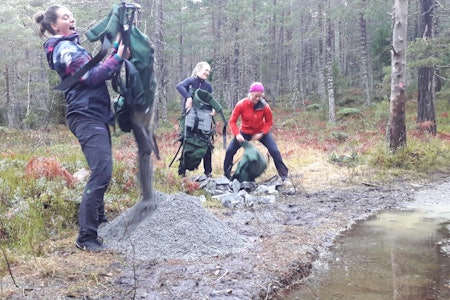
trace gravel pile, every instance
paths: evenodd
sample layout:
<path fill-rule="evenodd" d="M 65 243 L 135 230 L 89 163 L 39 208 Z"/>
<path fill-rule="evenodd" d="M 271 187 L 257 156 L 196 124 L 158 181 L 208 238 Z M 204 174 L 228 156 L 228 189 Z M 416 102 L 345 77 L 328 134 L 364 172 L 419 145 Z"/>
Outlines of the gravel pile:
<path fill-rule="evenodd" d="M 222 221 L 202 207 L 198 198 L 182 193 L 171 195 L 156 192 L 154 195 L 157 206 L 156 210 L 144 218 L 140 223 L 125 230 L 123 220 L 118 217 L 109 224 L 100 228 L 99 233 L 110 247 L 130 257 L 143 260 L 167 258 L 191 259 L 206 256 L 220 255 L 242 251 L 248 243 L 247 239 L 230 228 Z"/>

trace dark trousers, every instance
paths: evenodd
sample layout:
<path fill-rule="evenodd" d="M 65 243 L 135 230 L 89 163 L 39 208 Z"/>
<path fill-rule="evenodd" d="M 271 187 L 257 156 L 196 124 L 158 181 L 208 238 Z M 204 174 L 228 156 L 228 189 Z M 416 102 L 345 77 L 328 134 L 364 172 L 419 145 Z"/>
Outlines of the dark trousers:
<path fill-rule="evenodd" d="M 104 218 L 104 195 L 112 176 L 112 155 L 110 131 L 108 125 L 84 116 L 76 115 L 68 117 L 68 125 L 73 134 L 77 137 L 91 172 L 83 193 L 79 211 L 79 234 L 78 241 L 83 242 L 95 239 L 97 238 L 97 230 L 101 219 Z"/>
<path fill-rule="evenodd" d="M 209 146 L 203 158 L 203 162 L 204 172 L 206 174 L 211 174 L 212 172 L 212 146 Z"/>
<path fill-rule="evenodd" d="M 288 168 L 284 163 L 282 159 L 281 154 L 274 139 L 272 134 L 270 132 L 263 136 L 259 141 L 266 147 L 274 161 L 275 166 L 280 177 L 283 179 L 287 178 L 288 174 Z M 233 160 L 234 156 L 239 149 L 243 145 L 234 138 L 230 143 L 226 150 L 224 162 L 224 175 L 229 178 L 231 177 L 231 171 L 233 164 Z M 241 132 L 242 136 L 247 140 L 251 140 L 252 136 Z"/>

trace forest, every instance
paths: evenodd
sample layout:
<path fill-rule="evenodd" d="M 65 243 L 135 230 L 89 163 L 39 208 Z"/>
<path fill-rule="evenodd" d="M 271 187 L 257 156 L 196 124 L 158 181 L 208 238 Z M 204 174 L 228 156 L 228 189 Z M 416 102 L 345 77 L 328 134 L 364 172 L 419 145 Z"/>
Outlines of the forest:
<path fill-rule="evenodd" d="M 378 0 L 371 1 L 319 0 L 279 0 L 265 1 L 243 0 L 198 0 L 186 1 L 138 0 L 142 8 L 138 20 L 139 26 L 150 38 L 155 52 L 158 102 L 157 109 L 158 121 L 168 121 L 171 109 L 179 107 L 180 98 L 175 89 L 176 84 L 191 73 L 197 61 L 208 61 L 213 68 L 210 77 L 215 96 L 227 109 L 231 109 L 238 100 L 244 97 L 251 82 L 260 80 L 266 87 L 266 95 L 272 106 L 284 109 L 304 109 L 312 105 L 323 110 L 328 123 L 336 121 L 336 111 L 344 107 L 362 107 L 389 100 L 391 84 L 391 60 L 394 1 Z M 11 128 L 37 128 L 55 123 L 64 123 L 64 101 L 62 93 L 51 90 L 60 81 L 55 72 L 49 71 L 42 45 L 46 38 L 39 38 L 33 15 L 56 2 L 39 0 L 25 1 L 7 1 L 1 3 L 0 21 L 1 47 L 0 104 L 0 126 Z M 418 101 L 418 122 L 435 121 L 434 108 L 437 101 L 449 101 L 447 79 L 450 60 L 448 18 L 450 1 L 419 0 L 415 1 L 401 1 L 408 5 L 406 67 L 406 85 L 407 97 Z M 100 43 L 90 43 L 83 33 L 104 18 L 118 1 L 83 0 L 79 1 L 62 1 L 58 3 L 67 6 L 74 14 L 82 39 L 81 44 L 94 54 L 100 49 Z M 431 131 L 436 132 L 435 124 Z"/>
<path fill-rule="evenodd" d="M 77 233 L 79 205 L 89 170 L 80 145 L 65 124 L 65 101 L 62 93 L 53 89 L 60 81 L 59 76 L 49 68 L 43 47 L 46 37 L 39 37 L 35 14 L 54 4 L 64 5 L 74 13 L 82 45 L 94 55 L 100 51 L 101 43 L 88 41 L 84 33 L 100 22 L 119 1 L 91 0 L 5 0 L 0 5 L 0 95 L 0 299 L 46 299 L 63 298 L 86 299 L 136 299 L 140 297 L 164 299 L 219 299 L 221 295 L 238 299 L 269 299 L 279 291 L 301 281 L 317 258 L 318 250 L 328 248 L 332 240 L 356 222 L 381 210 L 398 208 L 415 191 L 432 182 L 447 181 L 450 173 L 450 87 L 448 83 L 450 60 L 450 0 L 270 0 L 135 0 L 141 7 L 137 20 L 138 26 L 149 38 L 154 49 L 157 86 L 153 124 L 161 159 L 152 160 L 155 196 L 165 204 L 149 220 L 155 223 L 144 235 L 159 234 L 156 225 L 166 224 L 166 244 L 158 237 L 153 239 L 157 247 L 145 247 L 158 252 L 163 245 L 171 250 L 173 240 L 190 245 L 205 240 L 205 248 L 216 248 L 215 244 L 200 234 L 185 234 L 171 229 L 210 229 L 194 208 L 209 218 L 213 216 L 227 222 L 214 235 L 229 227 L 254 241 L 254 250 L 235 256 L 228 254 L 192 260 L 158 258 L 142 264 L 132 256 L 122 257 L 113 252 L 103 255 L 77 251 L 74 244 Z M 295 195 L 277 194 L 273 202 L 238 209 L 225 207 L 194 180 L 203 169 L 194 170 L 185 177 L 178 176 L 176 159 L 181 97 L 174 87 L 190 74 L 199 61 L 207 61 L 212 67 L 210 76 L 215 98 L 223 105 L 227 119 L 236 102 L 245 97 L 252 82 L 261 81 L 274 116 L 272 130 L 289 172 Z M 114 165 L 112 178 L 104 199 L 106 214 L 111 221 L 128 211 L 141 198 L 137 172 L 137 150 L 134 137 L 115 128 L 111 135 Z M 213 181 L 222 179 L 225 152 L 221 139 L 216 138 L 213 158 Z M 267 169 L 256 183 L 270 182 L 277 170 L 270 160 Z M 111 89 L 111 104 L 118 95 Z M 389 151 L 403 144 L 398 151 Z"/>

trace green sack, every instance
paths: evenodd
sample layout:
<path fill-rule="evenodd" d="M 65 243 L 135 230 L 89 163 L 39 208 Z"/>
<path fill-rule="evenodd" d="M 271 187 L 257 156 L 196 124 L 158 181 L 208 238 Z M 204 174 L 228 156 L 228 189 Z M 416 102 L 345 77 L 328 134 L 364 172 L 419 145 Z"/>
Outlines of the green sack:
<path fill-rule="evenodd" d="M 258 177 L 266 170 L 267 166 L 267 162 L 263 155 L 259 152 L 257 148 L 253 146 L 250 142 L 246 141 L 242 143 L 244 150 L 243 156 L 238 163 L 236 170 L 233 175 L 231 179 L 232 180 L 236 179 L 240 182 L 252 182 Z"/>
<path fill-rule="evenodd" d="M 222 107 L 220 103 L 214 99 L 212 95 L 207 91 L 200 89 L 196 89 L 193 95 L 193 101 L 194 105 L 201 109 L 211 110 L 211 108 L 214 108 L 216 112 L 220 113 L 222 111 Z"/>
<path fill-rule="evenodd" d="M 208 147 L 212 146 L 211 138 L 214 136 L 215 132 L 214 120 L 210 113 L 212 107 L 204 105 L 200 105 L 198 101 L 193 101 L 193 107 L 185 114 L 184 114 L 180 120 L 180 128 L 182 128 L 179 139 L 182 143 L 183 148 L 180 160 L 179 172 L 183 172 L 185 170 L 196 170 L 208 150 Z M 208 95 L 210 94 L 205 91 Z"/>
<path fill-rule="evenodd" d="M 210 141 L 208 135 L 207 137 L 200 135 L 192 135 L 183 141 L 183 148 L 182 155 L 180 160 L 183 165 L 184 169 L 190 170 L 191 171 L 197 169 L 201 161 L 205 155 L 207 151 Z"/>
<path fill-rule="evenodd" d="M 116 120 L 120 128 L 124 132 L 130 132 L 132 128 L 132 115 L 133 111 L 142 111 L 145 104 L 144 95 L 144 91 L 140 77 L 138 72 L 134 65 L 130 61 L 126 60 L 124 61 L 127 77 L 127 85 L 126 87 L 122 85 L 120 92 L 120 94 L 114 103 L 114 108 L 115 112 Z M 148 110 L 150 106 L 146 106 Z"/>
<path fill-rule="evenodd" d="M 122 31 L 122 38 L 125 39 L 124 34 L 129 35 L 129 45 L 131 56 L 129 60 L 125 60 L 125 78 L 121 78 L 120 73 L 113 74 L 112 83 L 112 88 L 122 96 L 115 103 L 116 114 L 120 128 L 125 132 L 130 132 L 132 127 L 130 114 L 134 111 L 143 112 L 149 111 L 155 101 L 156 85 L 156 79 L 154 69 L 154 50 L 151 46 L 149 37 L 142 32 L 137 26 L 128 24 L 130 16 L 141 6 L 131 3 L 122 3 L 122 5 L 114 5 L 110 13 L 99 24 L 85 32 L 85 36 L 92 42 L 101 40 L 105 37 L 112 43 L 118 33 Z M 124 31 L 129 25 L 130 28 Z"/>

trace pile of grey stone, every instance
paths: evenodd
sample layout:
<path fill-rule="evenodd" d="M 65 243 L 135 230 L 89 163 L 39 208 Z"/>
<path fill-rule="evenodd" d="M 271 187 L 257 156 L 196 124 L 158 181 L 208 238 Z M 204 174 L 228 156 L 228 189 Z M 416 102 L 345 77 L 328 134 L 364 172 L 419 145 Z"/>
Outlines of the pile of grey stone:
<path fill-rule="evenodd" d="M 291 196 L 296 194 L 296 189 L 292 184 L 287 185 L 277 176 L 275 176 L 266 181 L 259 183 L 253 182 L 239 182 L 237 179 L 231 180 L 225 177 L 215 178 L 210 178 L 204 175 L 199 175 L 191 178 L 191 180 L 200 183 L 200 188 L 212 195 L 212 198 L 220 201 L 223 206 L 230 208 L 238 208 L 249 207 L 259 203 L 272 203 L 276 201 L 276 197 L 280 195 L 287 195 Z"/>

